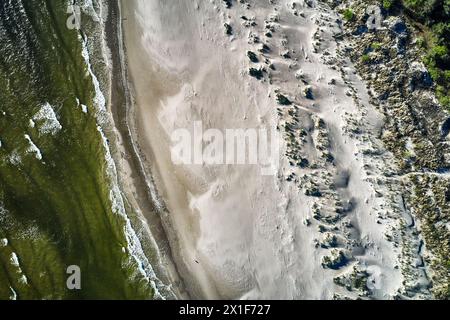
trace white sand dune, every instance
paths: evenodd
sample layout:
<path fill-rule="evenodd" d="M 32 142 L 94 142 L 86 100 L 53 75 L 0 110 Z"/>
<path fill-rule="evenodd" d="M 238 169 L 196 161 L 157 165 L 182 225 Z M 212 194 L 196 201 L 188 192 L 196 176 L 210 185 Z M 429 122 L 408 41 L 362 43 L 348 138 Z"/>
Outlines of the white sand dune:
<path fill-rule="evenodd" d="M 337 276 L 351 277 L 355 267 L 363 276 L 372 297 L 389 299 L 401 288 L 403 277 L 398 267 L 400 250 L 384 235 L 397 228 L 403 214 L 393 209 L 401 202 L 394 187 L 389 187 L 381 177 L 381 168 L 389 168 L 392 162 L 377 138 L 383 119 L 369 103 L 364 83 L 355 75 L 351 63 L 341 54 L 332 35 L 339 32 L 336 13 L 314 1 L 233 1 L 229 9 L 220 0 L 127 0 L 122 3 L 129 72 L 135 100 L 133 133 L 160 197 L 168 209 L 163 217 L 179 272 L 191 297 L 200 298 L 289 299 L 331 299 L 337 294 L 356 298 L 359 291 L 349 292 L 334 283 Z M 276 176 L 262 176 L 259 166 L 182 166 L 173 164 L 170 155 L 170 134 L 178 128 L 192 128 L 193 121 L 202 121 L 206 128 L 266 128 L 275 130 L 278 125 L 283 134 L 281 165 Z M 299 152 L 310 163 L 309 167 L 291 166 L 285 153 L 289 150 L 286 122 L 306 132 L 305 137 L 294 138 L 303 146 Z M 332 269 L 322 267 L 323 256 L 333 256 L 333 250 L 342 251 L 348 260 L 345 265 Z M 249 67 L 260 65 L 267 70 L 262 81 L 248 75 Z M 295 103 L 286 107 L 276 104 L 276 89 Z M 321 192 L 321 197 L 306 195 L 311 183 L 316 184 Z M 334 237 L 337 242 L 334 249 L 321 245 L 326 237 Z M 247 50 L 257 53 L 260 63 L 255 65 L 247 57 Z M 307 99 L 303 94 L 308 82 L 315 99 Z M 267 44 L 271 52 L 259 53 L 262 43 Z M 366 155 L 365 150 L 379 150 L 380 156 Z M 226 35 L 224 22 L 232 27 L 233 35 Z M 361 134 L 354 135 L 351 128 L 360 128 Z M 328 152 L 335 161 L 325 161 Z M 273 64 L 274 71 L 265 62 L 265 58 Z M 272 27 L 271 37 L 264 35 Z M 255 35 L 259 38 L 259 43 L 254 43 Z"/>

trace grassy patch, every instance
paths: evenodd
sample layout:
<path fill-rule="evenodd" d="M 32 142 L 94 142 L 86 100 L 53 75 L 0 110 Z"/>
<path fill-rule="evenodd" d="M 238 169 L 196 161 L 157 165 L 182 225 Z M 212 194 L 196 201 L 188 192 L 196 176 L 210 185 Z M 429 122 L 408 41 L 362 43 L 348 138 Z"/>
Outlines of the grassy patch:
<path fill-rule="evenodd" d="M 361 61 L 366 64 L 367 62 L 368 64 L 371 60 L 370 56 L 367 54 L 365 54 L 361 56 Z"/>
<path fill-rule="evenodd" d="M 348 8 L 344 10 L 342 14 L 343 14 L 344 19 L 347 21 L 351 21 L 353 20 L 355 16 L 353 11 L 349 8 Z"/>
<path fill-rule="evenodd" d="M 381 43 L 377 42 L 373 42 L 371 45 L 371 49 L 376 51 L 377 50 L 381 49 L 382 46 Z"/>
<path fill-rule="evenodd" d="M 447 0 L 443 1 L 423 0 L 404 0 L 402 3 L 408 15 L 414 20 L 419 22 L 425 26 L 425 35 L 420 44 L 422 47 L 426 48 L 427 52 L 424 61 L 436 85 L 436 95 L 441 104 L 446 108 L 450 110 L 450 99 L 449 95 L 450 89 L 450 77 L 449 73 L 450 59 L 450 2 Z"/>
<path fill-rule="evenodd" d="M 383 0 L 382 2 L 382 6 L 385 10 L 389 10 L 391 9 L 393 5 L 395 0 Z"/>

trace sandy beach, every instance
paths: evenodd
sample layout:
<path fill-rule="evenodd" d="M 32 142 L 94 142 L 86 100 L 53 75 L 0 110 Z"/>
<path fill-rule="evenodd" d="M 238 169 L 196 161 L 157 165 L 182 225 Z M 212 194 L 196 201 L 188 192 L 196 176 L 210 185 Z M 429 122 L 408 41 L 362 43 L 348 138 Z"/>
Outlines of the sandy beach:
<path fill-rule="evenodd" d="M 128 116 L 130 129 L 147 176 L 154 188 L 154 201 L 158 209 L 178 272 L 190 297 L 214 299 L 331 299 L 344 290 L 336 284 L 336 278 L 366 277 L 373 297 L 390 298 L 401 288 L 403 277 L 398 267 L 399 248 L 384 236 L 399 226 L 401 214 L 387 214 L 401 202 L 398 191 L 379 182 L 380 170 L 395 165 L 378 138 L 383 118 L 369 102 L 367 90 L 334 39 L 340 28 L 337 14 L 325 6 L 302 1 L 244 1 L 227 8 L 223 1 L 149 0 L 122 0 L 122 13 L 130 89 L 134 100 Z M 262 176 L 259 165 L 173 165 L 170 152 L 172 131 L 181 128 L 191 128 L 194 121 L 201 121 L 207 129 L 249 128 L 280 129 L 282 133 L 280 167 L 274 176 Z M 259 80 L 249 75 L 249 67 L 264 68 L 263 79 Z M 367 149 L 381 150 L 382 157 L 369 158 Z M 290 100 L 288 106 L 281 106 L 278 99 L 280 92 Z M 303 128 L 303 136 L 292 136 L 291 128 Z M 257 54 L 258 63 L 249 61 L 248 50 Z M 351 133 L 356 122 L 362 131 L 358 136 Z M 297 166 L 295 155 L 301 155 L 305 161 Z"/>

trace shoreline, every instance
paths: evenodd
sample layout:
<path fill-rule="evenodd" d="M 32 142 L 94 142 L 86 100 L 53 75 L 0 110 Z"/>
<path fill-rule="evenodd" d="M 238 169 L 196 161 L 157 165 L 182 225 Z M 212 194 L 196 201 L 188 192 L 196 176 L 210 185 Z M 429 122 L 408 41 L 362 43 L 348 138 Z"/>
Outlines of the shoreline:
<path fill-rule="evenodd" d="M 154 192 L 144 170 L 136 147 L 131 137 L 131 132 L 128 124 L 129 110 L 132 99 L 129 92 L 126 65 L 126 53 L 123 45 L 121 7 L 122 0 L 118 0 L 108 4 L 108 16 L 105 26 L 106 42 L 110 51 L 112 64 L 110 96 L 110 110 L 116 131 L 115 135 L 117 152 L 115 152 L 116 163 L 118 167 L 120 182 L 127 201 L 133 210 L 138 211 L 134 220 L 138 220 L 145 225 L 137 227 L 146 234 L 139 236 L 141 241 L 150 241 L 152 252 L 146 256 L 152 256 L 156 253 L 157 258 L 147 257 L 149 258 L 158 278 L 169 288 L 169 298 L 180 298 L 187 297 L 184 286 L 172 261 L 172 254 L 158 211 L 161 209 L 154 205 Z M 141 221 L 143 217 L 146 221 Z"/>
<path fill-rule="evenodd" d="M 221 298 L 209 279 L 208 271 L 199 264 L 195 255 L 194 242 L 198 235 L 196 231 L 195 220 L 189 215 L 180 214 L 176 215 L 166 205 L 174 205 L 182 211 L 188 207 L 188 202 L 184 195 L 184 191 L 177 182 L 172 181 L 171 187 L 167 187 L 167 179 L 164 174 L 173 170 L 170 159 L 161 160 L 164 153 L 161 149 L 157 152 L 152 148 L 156 146 L 164 148 L 164 142 L 167 142 L 164 131 L 155 129 L 159 127 L 156 116 L 151 112 L 143 111 L 140 101 L 139 93 L 145 90 L 136 90 L 136 85 L 151 83 L 154 90 L 166 97 L 175 94 L 176 90 L 161 87 L 160 82 L 154 81 L 152 75 L 164 82 L 171 82 L 176 86 L 177 81 L 166 74 L 161 78 L 161 74 L 156 75 L 152 68 L 156 66 L 151 64 L 147 61 L 142 61 L 139 50 L 143 49 L 135 37 L 139 35 L 140 26 L 135 23 L 137 17 L 129 18 L 132 14 L 127 11 L 124 26 L 124 40 L 127 52 L 135 55 L 131 60 L 127 60 L 128 64 L 133 61 L 133 66 L 141 65 L 138 72 L 133 73 L 129 65 L 127 71 L 129 75 L 128 82 L 130 86 L 130 95 L 134 108 L 129 110 L 128 123 L 133 141 L 136 145 L 145 175 L 152 174 L 151 182 L 158 190 L 153 193 L 162 201 L 160 213 L 164 230 L 168 238 L 176 267 L 187 291 L 187 297 L 197 298 L 217 299 Z M 125 11 L 133 10 L 135 4 L 131 1 L 122 4 L 126 6 Z M 177 221 L 188 229 L 179 231 L 175 225 Z M 176 201 L 168 199 L 169 195 Z M 127 31 L 127 27 L 135 32 Z M 189 249 L 181 249 L 189 245 Z M 152 101 L 148 98 L 142 101 Z M 135 81 L 138 76 L 140 81 Z M 151 128 L 151 132 L 145 132 Z M 158 103 L 152 106 L 157 107 Z"/>

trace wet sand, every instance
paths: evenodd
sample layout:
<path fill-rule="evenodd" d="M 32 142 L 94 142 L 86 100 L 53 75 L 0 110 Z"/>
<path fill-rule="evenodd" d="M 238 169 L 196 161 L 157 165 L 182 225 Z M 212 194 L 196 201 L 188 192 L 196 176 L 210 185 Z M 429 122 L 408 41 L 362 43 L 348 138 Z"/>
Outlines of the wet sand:
<path fill-rule="evenodd" d="M 146 221 L 142 221 L 141 241 L 147 241 L 146 247 L 150 250 L 148 256 L 157 275 L 164 285 L 168 286 L 169 290 L 163 289 L 161 293 L 167 298 L 188 298 L 173 261 L 171 249 L 160 218 L 158 210 L 154 205 L 154 201 L 138 154 L 139 152 L 133 142 L 128 124 L 129 107 L 132 98 L 129 93 L 125 58 L 126 53 L 123 49 L 121 29 L 122 21 L 119 20 L 121 15 L 120 8 L 120 0 L 108 2 L 108 17 L 105 24 L 106 41 L 110 52 L 111 66 L 110 109 L 116 130 L 115 135 L 117 149 L 114 157 L 118 165 L 122 190 L 125 194 L 128 204 Z"/>

